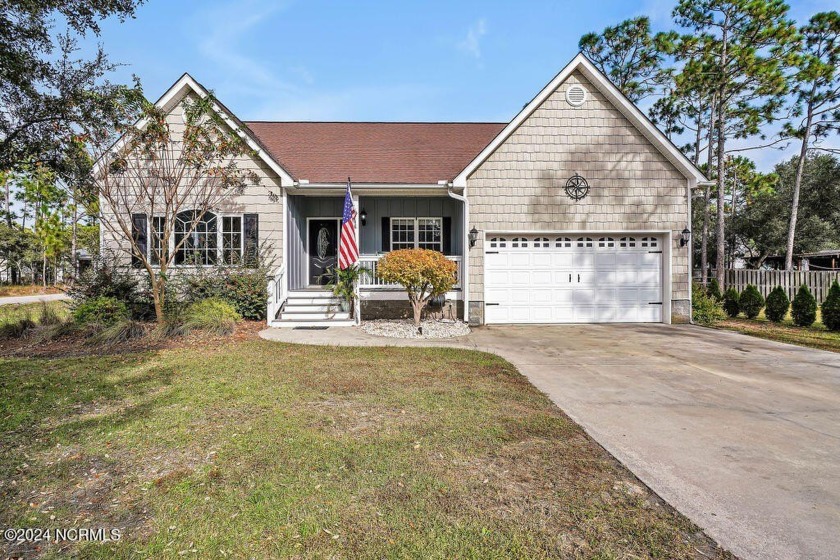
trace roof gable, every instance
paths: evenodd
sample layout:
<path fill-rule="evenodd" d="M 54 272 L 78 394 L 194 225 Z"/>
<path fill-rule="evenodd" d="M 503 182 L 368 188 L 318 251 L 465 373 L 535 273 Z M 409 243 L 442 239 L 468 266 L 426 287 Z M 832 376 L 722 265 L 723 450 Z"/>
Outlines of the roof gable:
<path fill-rule="evenodd" d="M 226 107 L 216 98 L 212 107 L 222 118 L 229 127 L 256 153 L 258 158 L 280 177 L 282 186 L 291 186 L 294 181 L 291 175 L 276 161 L 272 158 L 269 152 L 243 123 Z M 188 74 L 184 73 L 179 80 L 168 89 L 155 104 L 156 107 L 166 110 L 171 110 L 173 106 L 181 101 L 187 94 L 191 92 L 205 99 L 210 92 Z"/>
<path fill-rule="evenodd" d="M 578 55 L 560 71 L 503 129 L 453 180 L 455 187 L 465 187 L 467 180 L 522 124 L 528 118 L 576 71 L 580 72 L 594 87 L 642 133 L 649 142 L 673 164 L 687 179 L 701 183 L 708 181 L 695 165 L 628 99 L 619 91 L 617 87 L 582 54 Z"/>

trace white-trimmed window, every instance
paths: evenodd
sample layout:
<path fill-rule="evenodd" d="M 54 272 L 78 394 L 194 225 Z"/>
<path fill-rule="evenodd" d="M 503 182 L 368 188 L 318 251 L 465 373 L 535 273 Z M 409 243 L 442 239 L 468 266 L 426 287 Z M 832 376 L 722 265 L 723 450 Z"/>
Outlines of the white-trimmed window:
<path fill-rule="evenodd" d="M 543 238 L 538 237 L 534 239 L 534 247 L 537 248 L 546 248 L 550 247 L 548 238 L 542 237 Z"/>
<path fill-rule="evenodd" d="M 239 265 L 242 261 L 244 238 L 242 216 L 222 216 L 221 242 L 222 248 L 222 263 L 229 265 Z"/>
<path fill-rule="evenodd" d="M 610 237 L 601 237 L 598 242 L 598 248 L 614 248 L 615 246 L 614 238 Z"/>
<path fill-rule="evenodd" d="M 150 226 L 150 261 L 152 265 L 160 265 L 161 257 L 164 256 L 161 252 L 162 246 L 162 241 L 166 219 L 162 216 L 153 216 Z"/>
<path fill-rule="evenodd" d="M 555 241 L 555 247 L 559 248 L 563 247 L 564 248 L 570 248 L 572 245 L 571 239 L 567 237 L 558 237 Z"/>
<path fill-rule="evenodd" d="M 653 237 L 643 237 L 641 240 L 641 247 L 647 247 L 654 248 L 658 246 L 658 243 L 657 238 Z"/>
<path fill-rule="evenodd" d="M 581 248 L 585 247 L 588 248 L 592 248 L 593 246 L 593 239 L 588 237 L 581 237 L 577 239 L 577 247 Z"/>
<path fill-rule="evenodd" d="M 442 218 L 417 218 L 417 230 L 418 248 L 438 251 L 443 253 L 442 224 Z"/>
<path fill-rule="evenodd" d="M 443 218 L 422 217 L 424 218 L 391 218 L 391 250 L 416 248 L 433 250 L 443 252 Z"/>
<path fill-rule="evenodd" d="M 528 239 L 524 237 L 521 238 L 517 237 L 513 238 L 511 246 L 514 248 L 527 248 L 528 246 Z"/>
<path fill-rule="evenodd" d="M 505 248 L 507 245 L 506 241 L 507 241 L 505 237 L 501 237 L 497 238 L 495 237 L 490 240 L 490 248 Z"/>
<path fill-rule="evenodd" d="M 622 237 L 620 240 L 620 248 L 636 248 L 636 237 Z"/>
<path fill-rule="evenodd" d="M 391 249 L 395 250 L 415 248 L 416 244 L 415 225 L 415 218 L 391 218 Z"/>
<path fill-rule="evenodd" d="M 174 231 L 174 243 L 176 248 L 174 265 L 192 265 L 197 266 L 214 265 L 217 261 L 217 220 L 216 215 L 210 212 L 205 212 L 201 219 L 195 223 L 197 211 L 183 211 L 176 216 Z"/>

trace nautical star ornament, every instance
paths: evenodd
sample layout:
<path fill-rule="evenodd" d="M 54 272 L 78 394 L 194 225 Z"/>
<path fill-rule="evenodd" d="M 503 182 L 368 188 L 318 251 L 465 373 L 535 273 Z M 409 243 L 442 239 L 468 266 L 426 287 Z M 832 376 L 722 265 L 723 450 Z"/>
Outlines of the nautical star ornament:
<path fill-rule="evenodd" d="M 585 178 L 576 173 L 566 182 L 565 189 L 566 194 L 573 200 L 578 201 L 582 199 L 588 195 L 590 187 Z"/>

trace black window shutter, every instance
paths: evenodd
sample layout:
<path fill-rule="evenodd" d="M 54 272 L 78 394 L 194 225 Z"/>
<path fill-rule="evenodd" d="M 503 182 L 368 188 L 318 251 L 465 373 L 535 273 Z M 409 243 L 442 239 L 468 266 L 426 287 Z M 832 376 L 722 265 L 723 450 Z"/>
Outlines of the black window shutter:
<path fill-rule="evenodd" d="M 132 214 L 132 236 L 134 243 L 134 247 L 132 247 L 132 259 L 131 261 L 132 267 L 138 268 L 142 267 L 142 260 L 138 254 L 145 256 L 148 255 L 148 243 L 147 214 Z"/>
<path fill-rule="evenodd" d="M 244 222 L 244 250 L 243 261 L 246 267 L 255 268 L 259 265 L 259 214 L 244 214 L 243 218 Z"/>
<path fill-rule="evenodd" d="M 444 255 L 452 255 L 451 232 L 451 217 L 442 217 L 442 247 Z"/>
<path fill-rule="evenodd" d="M 388 217 L 382 217 L 381 222 L 381 236 L 382 252 L 389 252 L 391 249 L 391 241 L 390 218 Z"/>

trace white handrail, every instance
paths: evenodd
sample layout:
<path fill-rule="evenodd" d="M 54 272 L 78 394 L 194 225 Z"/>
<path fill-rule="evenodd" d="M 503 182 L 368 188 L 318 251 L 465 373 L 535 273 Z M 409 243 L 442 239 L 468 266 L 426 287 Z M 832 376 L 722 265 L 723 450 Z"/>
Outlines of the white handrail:
<path fill-rule="evenodd" d="M 268 295 L 267 318 L 267 323 L 270 324 L 275 319 L 278 312 L 281 309 L 287 298 L 286 284 L 285 277 L 286 268 L 284 263 L 278 270 L 274 277 L 269 279 L 268 284 Z"/>
<path fill-rule="evenodd" d="M 378 261 L 384 255 L 361 255 L 359 264 L 361 268 L 365 270 L 362 274 L 359 283 L 359 289 L 381 289 L 402 288 L 399 284 L 386 283 L 376 275 Z M 462 282 L 463 257 L 458 255 L 446 256 L 446 258 L 456 263 L 456 283 L 454 289 L 461 288 Z"/>

